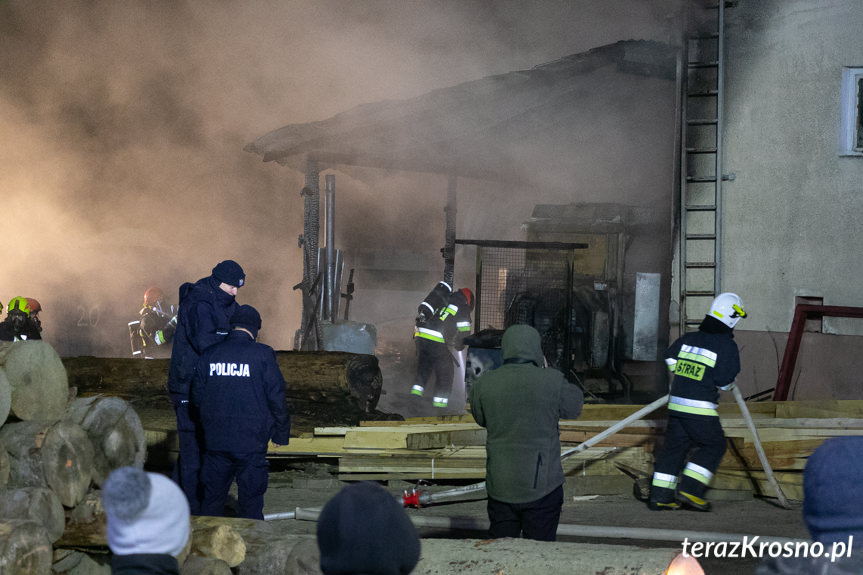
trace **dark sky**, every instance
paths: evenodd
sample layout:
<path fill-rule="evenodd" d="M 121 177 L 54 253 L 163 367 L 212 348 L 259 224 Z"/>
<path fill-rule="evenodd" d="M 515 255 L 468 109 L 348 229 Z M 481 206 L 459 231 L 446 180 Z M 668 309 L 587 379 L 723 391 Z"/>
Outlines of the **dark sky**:
<path fill-rule="evenodd" d="M 238 299 L 262 309 L 271 346 L 288 350 L 299 321 L 300 296 L 291 289 L 303 275 L 296 238 L 302 231 L 301 174 L 242 151 L 245 144 L 282 125 L 321 120 L 364 102 L 405 98 L 493 74 L 522 69 L 620 40 L 647 39 L 669 42 L 674 0 L 544 0 L 540 2 L 472 0 L 331 0 L 226 2 L 0 0 L 0 214 L 4 238 L 0 266 L 0 300 L 22 295 L 41 299 L 46 338 L 64 355 L 126 353 L 125 321 L 133 319 L 145 289 L 155 283 L 174 294 L 179 283 L 204 277 L 220 259 L 236 258 L 250 276 Z M 347 225 L 339 242 L 363 241 L 376 248 L 375 240 L 356 222 Z M 360 208 L 341 195 L 337 204 L 343 217 Z M 379 237 L 382 249 L 399 238 L 396 231 Z M 408 205 L 383 198 L 382 206 L 404 211 Z M 380 197 L 366 190 L 355 195 L 366 203 Z"/>

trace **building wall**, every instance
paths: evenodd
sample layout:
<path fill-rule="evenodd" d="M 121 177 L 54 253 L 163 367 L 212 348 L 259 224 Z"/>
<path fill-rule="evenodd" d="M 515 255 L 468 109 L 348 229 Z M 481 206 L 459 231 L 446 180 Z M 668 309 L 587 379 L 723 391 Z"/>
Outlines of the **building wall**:
<path fill-rule="evenodd" d="M 735 174 L 735 180 L 723 184 L 723 289 L 738 291 L 753 314 L 739 329 L 787 332 L 790 328 L 796 296 L 821 296 L 825 305 L 862 306 L 860 248 L 863 243 L 863 158 L 839 156 L 841 67 L 863 65 L 863 42 L 859 41 L 863 23 L 863 4 L 858 0 L 833 0 L 815 3 L 804 0 L 744 0 L 726 11 L 726 109 L 724 172 Z M 825 332 L 862 334 L 857 324 L 826 319 Z"/>
<path fill-rule="evenodd" d="M 863 65 L 863 42 L 859 41 L 863 23 L 863 3 L 858 0 L 742 0 L 726 11 L 726 34 L 724 173 L 734 175 L 734 179 L 723 184 L 722 288 L 740 293 L 751 316 L 737 326 L 743 361 L 742 385 L 748 393 L 774 386 L 798 296 L 822 298 L 825 305 L 863 306 L 863 267 L 860 262 L 863 228 L 863 157 L 839 156 L 841 67 Z M 862 345 L 863 320 L 824 318 L 823 334 L 805 334 L 792 385 L 792 399 L 862 397 L 852 359 Z"/>

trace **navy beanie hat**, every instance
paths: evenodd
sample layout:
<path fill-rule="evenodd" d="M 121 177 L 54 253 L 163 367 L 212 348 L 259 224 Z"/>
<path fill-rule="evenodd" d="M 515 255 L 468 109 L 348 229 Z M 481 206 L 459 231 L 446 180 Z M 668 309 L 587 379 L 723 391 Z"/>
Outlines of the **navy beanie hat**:
<path fill-rule="evenodd" d="M 803 520 L 813 540 L 826 544 L 839 541 L 847 541 L 850 534 L 854 536 L 854 547 L 863 546 L 863 499 L 855 495 L 863 483 L 863 437 L 848 436 L 828 439 L 812 453 L 805 466 L 803 477 L 804 500 L 803 505 Z"/>
<path fill-rule="evenodd" d="M 260 313 L 255 308 L 249 305 L 240 305 L 233 314 L 230 319 L 230 324 L 231 328 L 238 327 L 242 327 L 247 329 L 252 332 L 253 336 L 256 337 L 262 325 Z"/>
<path fill-rule="evenodd" d="M 224 260 L 215 266 L 212 271 L 212 276 L 218 281 L 238 288 L 244 285 L 245 274 L 241 266 L 236 262 L 232 260 Z"/>
<path fill-rule="evenodd" d="M 320 553 L 320 567 L 323 574 L 349 573 L 369 575 L 400 575 L 410 573 L 420 559 L 420 541 L 417 531 L 404 510 L 393 495 L 376 483 L 366 481 L 346 486 L 326 504 L 320 514 L 317 527 L 317 540 Z"/>

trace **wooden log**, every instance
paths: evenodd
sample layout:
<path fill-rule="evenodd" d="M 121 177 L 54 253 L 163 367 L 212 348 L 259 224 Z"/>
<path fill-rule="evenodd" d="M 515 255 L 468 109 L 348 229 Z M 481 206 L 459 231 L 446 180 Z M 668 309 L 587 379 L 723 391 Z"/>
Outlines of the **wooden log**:
<path fill-rule="evenodd" d="M 49 343 L 42 341 L 13 342 L 6 355 L 3 367 L 11 388 L 10 413 L 21 420 L 56 420 L 61 417 L 68 401 L 69 391 L 67 373 L 60 358 Z"/>
<path fill-rule="evenodd" d="M 52 574 L 79 575 L 111 575 L 110 556 L 103 554 L 95 555 L 91 556 L 85 553 L 79 551 L 63 549 L 55 549 L 54 554 L 54 562 L 52 566 Z"/>
<path fill-rule="evenodd" d="M 29 487 L 8 490 L 0 493 L 0 516 L 6 520 L 15 519 L 25 519 L 35 521 L 44 527 L 51 543 L 57 541 L 63 533 L 65 526 L 65 515 L 63 507 L 57 495 L 51 490 L 47 488 Z"/>
<path fill-rule="evenodd" d="M 146 436 L 140 418 L 129 402 L 117 397 L 93 396 L 74 400 L 67 409 L 63 418 L 79 425 L 87 432 L 94 449 L 93 481 L 100 488 L 112 470 L 125 466 L 143 467 L 146 457 Z"/>
<path fill-rule="evenodd" d="M 230 567 L 235 567 L 242 563 L 246 555 L 246 544 L 243 538 L 236 529 L 227 524 L 222 524 L 193 530 L 191 554 L 222 560 Z"/>
<path fill-rule="evenodd" d="M 182 564 L 180 571 L 180 575 L 232 575 L 231 569 L 225 561 L 216 558 L 192 555 Z"/>
<path fill-rule="evenodd" d="M 306 415 L 318 418 L 319 423 L 358 423 L 364 414 L 373 413 L 377 405 L 383 380 L 377 358 L 371 355 L 342 352 L 306 352 L 280 351 L 275 353 L 282 373 L 285 378 L 287 399 L 293 415 Z M 120 397 L 132 402 L 136 406 L 169 408 L 166 384 L 170 359 L 141 360 L 129 358 L 74 357 L 62 359 L 68 373 L 68 384 L 77 388 L 79 397 L 102 394 Z"/>
<path fill-rule="evenodd" d="M 11 410 L 11 385 L 9 381 L 4 369 L 0 368 L 0 428 L 6 422 Z"/>
<path fill-rule="evenodd" d="M 4 575 L 47 575 L 51 574 L 52 554 L 52 546 L 44 527 L 35 521 L 20 520 L 6 520 L 0 521 L 0 572 Z"/>
<path fill-rule="evenodd" d="M 47 487 L 41 464 L 41 449 L 45 435 L 51 424 L 37 421 L 26 421 L 8 424 L 0 429 L 0 440 L 8 454 L 10 467 L 7 485 L 12 488 L 29 487 Z"/>
<path fill-rule="evenodd" d="M 94 462 L 94 449 L 87 433 L 81 426 L 68 421 L 60 421 L 51 427 L 45 437 L 45 441 L 42 447 L 42 463 L 47 485 L 57 493 L 63 505 L 71 508 L 83 500 L 88 491 L 93 476 Z"/>
<path fill-rule="evenodd" d="M 8 485 L 10 472 L 10 456 L 6 449 L 5 444 L 1 439 L 0 442 L 0 488 L 4 488 Z"/>
<path fill-rule="evenodd" d="M 56 493 L 65 507 L 72 508 L 84 498 L 90 485 L 93 473 L 93 446 L 85 430 L 80 426 L 70 421 L 60 421 L 53 424 L 35 421 L 23 421 L 5 425 L 0 431 L 0 439 L 5 445 L 10 457 L 10 472 L 8 486 L 13 487 L 49 487 Z"/>

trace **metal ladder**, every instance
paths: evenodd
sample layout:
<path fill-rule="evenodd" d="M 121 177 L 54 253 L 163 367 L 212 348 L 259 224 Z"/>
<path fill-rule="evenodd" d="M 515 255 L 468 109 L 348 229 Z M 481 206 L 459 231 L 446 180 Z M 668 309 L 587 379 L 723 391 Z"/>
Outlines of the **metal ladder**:
<path fill-rule="evenodd" d="M 679 249 L 680 257 L 680 332 L 695 330 L 708 310 L 713 298 L 720 292 L 721 280 L 722 151 L 723 103 L 723 32 L 726 3 L 722 0 L 716 5 L 705 7 L 699 2 L 690 0 L 684 37 L 681 112 L 680 225 Z"/>

